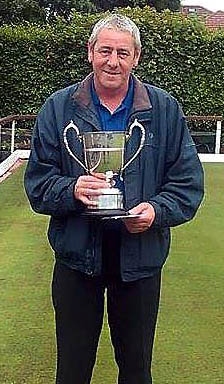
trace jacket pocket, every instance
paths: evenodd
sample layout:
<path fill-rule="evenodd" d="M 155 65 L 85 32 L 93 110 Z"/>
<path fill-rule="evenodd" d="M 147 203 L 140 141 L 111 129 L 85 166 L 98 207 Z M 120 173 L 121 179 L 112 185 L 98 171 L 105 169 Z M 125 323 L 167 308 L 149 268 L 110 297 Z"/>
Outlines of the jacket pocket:
<path fill-rule="evenodd" d="M 75 257 L 77 260 L 82 259 L 85 255 L 89 242 L 89 226 L 86 220 L 76 216 L 68 216 L 63 218 L 52 218 L 50 222 L 48 234 L 49 241 L 51 246 L 56 253 L 62 255 L 67 258 Z"/>
<path fill-rule="evenodd" d="M 51 246 L 55 253 L 62 253 L 64 249 L 65 239 L 65 234 L 66 218 L 59 218 L 51 217 L 48 230 L 48 239 Z"/>
<path fill-rule="evenodd" d="M 170 232 L 168 228 L 158 229 L 150 228 L 149 230 L 142 234 L 141 239 L 141 254 L 139 260 L 140 261 L 139 268 L 146 267 L 146 266 L 151 267 L 161 267 L 164 263 L 168 255 L 170 246 Z"/>

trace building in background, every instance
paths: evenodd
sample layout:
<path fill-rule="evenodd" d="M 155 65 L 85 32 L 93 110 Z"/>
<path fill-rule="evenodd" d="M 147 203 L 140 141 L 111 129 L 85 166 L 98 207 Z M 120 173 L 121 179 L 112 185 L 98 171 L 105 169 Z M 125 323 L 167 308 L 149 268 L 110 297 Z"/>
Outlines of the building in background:
<path fill-rule="evenodd" d="M 201 20 L 204 21 L 206 26 L 210 29 L 216 30 L 220 28 L 224 28 L 224 12 L 222 11 L 213 12 L 201 6 L 195 5 L 187 5 L 181 7 L 181 11 L 183 15 L 197 17 Z"/>
<path fill-rule="evenodd" d="M 224 12 L 222 11 L 217 11 L 210 15 L 206 18 L 206 26 L 211 29 L 213 29 L 224 28 Z"/>
<path fill-rule="evenodd" d="M 213 12 L 201 6 L 195 5 L 186 5 L 181 7 L 181 11 L 184 15 L 189 16 L 196 16 L 201 18 L 205 18 L 208 16 L 213 14 Z"/>

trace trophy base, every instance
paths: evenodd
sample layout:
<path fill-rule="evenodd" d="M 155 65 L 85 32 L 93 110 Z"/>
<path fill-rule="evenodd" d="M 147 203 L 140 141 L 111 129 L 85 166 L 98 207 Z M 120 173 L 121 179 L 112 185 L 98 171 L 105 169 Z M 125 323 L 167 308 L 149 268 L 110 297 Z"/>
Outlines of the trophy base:
<path fill-rule="evenodd" d="M 119 218 L 128 216 L 129 214 L 128 212 L 123 209 L 86 209 L 83 213 L 82 211 L 82 216 L 96 217 L 101 218 L 114 218 L 119 217 Z"/>
<path fill-rule="evenodd" d="M 131 214 L 123 209 L 114 209 L 107 210 L 109 209 L 102 210 L 104 209 L 95 210 L 97 209 L 91 210 L 89 209 L 85 211 L 80 215 L 87 217 L 98 218 L 102 220 L 120 219 L 124 219 L 124 220 L 132 218 L 137 218 L 141 216 L 141 214 Z"/>

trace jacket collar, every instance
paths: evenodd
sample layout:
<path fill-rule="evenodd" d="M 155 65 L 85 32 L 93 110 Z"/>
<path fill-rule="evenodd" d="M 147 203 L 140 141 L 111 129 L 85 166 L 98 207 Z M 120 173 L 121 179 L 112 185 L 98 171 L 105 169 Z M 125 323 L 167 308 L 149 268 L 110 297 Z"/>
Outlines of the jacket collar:
<path fill-rule="evenodd" d="M 149 95 L 146 88 L 142 82 L 138 80 L 136 76 L 131 75 L 133 79 L 134 83 L 134 95 L 133 104 L 131 112 L 133 113 L 136 111 L 143 111 L 151 109 L 152 107 Z M 91 94 L 91 85 L 93 77 L 93 73 L 90 73 L 78 86 L 78 87 L 75 91 L 72 96 L 73 100 L 78 104 L 86 107 L 92 109 L 94 108 L 92 99 Z"/>

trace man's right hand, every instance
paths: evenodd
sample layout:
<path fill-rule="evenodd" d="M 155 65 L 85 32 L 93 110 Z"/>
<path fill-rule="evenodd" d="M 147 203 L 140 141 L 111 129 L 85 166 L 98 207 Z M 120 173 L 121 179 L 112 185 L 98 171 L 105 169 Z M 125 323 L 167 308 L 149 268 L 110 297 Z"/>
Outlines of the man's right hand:
<path fill-rule="evenodd" d="M 74 194 L 75 198 L 79 200 L 84 204 L 90 206 L 96 206 L 97 202 L 91 200 L 91 197 L 98 196 L 102 194 L 101 190 L 105 188 L 109 188 L 112 186 L 106 181 L 106 177 L 104 173 L 93 173 L 90 175 L 85 175 L 81 176 L 78 178 L 74 188 Z"/>

